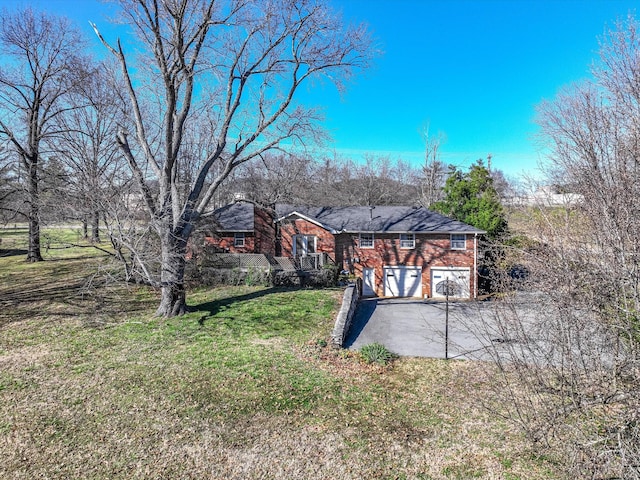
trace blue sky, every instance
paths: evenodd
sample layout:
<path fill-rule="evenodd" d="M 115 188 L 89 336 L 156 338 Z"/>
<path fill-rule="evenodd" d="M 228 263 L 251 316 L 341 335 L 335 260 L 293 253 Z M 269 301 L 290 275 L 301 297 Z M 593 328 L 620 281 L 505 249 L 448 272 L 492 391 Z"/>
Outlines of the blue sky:
<path fill-rule="evenodd" d="M 340 3 L 347 18 L 361 18 L 369 23 L 385 52 L 371 71 L 358 80 L 341 102 L 330 102 L 327 111 L 328 125 L 333 131 L 336 149 L 385 153 L 416 162 L 424 161 L 424 145 L 420 132 L 428 125 L 432 133 L 441 132 L 447 136 L 442 148 L 442 161 L 465 167 L 492 153 L 492 165 L 515 177 L 525 171 L 534 173 L 542 154 L 535 139 L 535 108 L 542 100 L 553 98 L 561 86 L 589 77 L 589 67 L 597 56 L 598 39 L 609 25 L 633 11 L 638 2 L 623 1 L 515 0 L 345 0 Z"/>
<path fill-rule="evenodd" d="M 326 118 L 325 126 L 334 140 L 327 148 L 339 155 L 360 159 L 364 154 L 387 155 L 419 165 L 424 159 L 423 131 L 428 126 L 432 134 L 442 133 L 447 137 L 441 148 L 441 157 L 444 162 L 464 167 L 491 153 L 493 166 L 514 177 L 526 172 L 534 173 L 542 155 L 535 140 L 535 107 L 544 99 L 551 99 L 561 87 L 589 76 L 589 66 L 597 56 L 598 38 L 615 20 L 635 11 L 638 1 L 608 0 L 331 0 L 349 21 L 368 23 L 383 53 L 365 74 L 356 78 L 343 97 L 326 85 L 310 96 L 323 105 Z M 27 3 L 69 17 L 90 35 L 89 20 L 104 24 L 103 14 L 107 7 L 94 0 L 0 0 L 0 5 L 10 8 Z"/>

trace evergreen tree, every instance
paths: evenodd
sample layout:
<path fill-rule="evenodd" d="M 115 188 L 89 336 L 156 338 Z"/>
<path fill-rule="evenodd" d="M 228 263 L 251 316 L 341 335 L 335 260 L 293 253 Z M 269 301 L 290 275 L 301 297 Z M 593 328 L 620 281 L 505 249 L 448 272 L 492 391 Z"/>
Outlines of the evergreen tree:
<path fill-rule="evenodd" d="M 444 188 L 445 198 L 433 205 L 432 209 L 455 219 L 486 231 L 489 238 L 494 239 L 507 232 L 507 223 L 504 210 L 500 201 L 499 196 L 493 184 L 493 180 L 489 171 L 484 165 L 482 160 L 479 160 L 471 166 L 468 172 L 464 172 L 452 166 Z"/>

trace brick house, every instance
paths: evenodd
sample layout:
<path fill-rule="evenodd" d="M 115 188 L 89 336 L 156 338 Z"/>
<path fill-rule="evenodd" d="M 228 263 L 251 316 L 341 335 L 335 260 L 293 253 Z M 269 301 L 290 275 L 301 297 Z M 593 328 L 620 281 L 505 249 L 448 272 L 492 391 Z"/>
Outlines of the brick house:
<path fill-rule="evenodd" d="M 364 295 L 411 297 L 444 297 L 441 287 L 444 280 L 455 280 L 458 292 L 453 296 L 464 298 L 475 298 L 477 294 L 477 257 L 478 236 L 486 232 L 421 207 L 380 206 L 376 207 L 304 207 L 278 206 L 276 215 L 279 228 L 279 243 L 282 255 L 293 258 L 309 258 L 329 257 L 337 266 L 362 278 Z"/>
<path fill-rule="evenodd" d="M 250 202 L 238 201 L 215 210 L 204 226 L 206 244 L 226 253 L 261 253 L 274 256 L 276 252 L 276 232 L 273 217 L 267 210 L 259 207 Z"/>

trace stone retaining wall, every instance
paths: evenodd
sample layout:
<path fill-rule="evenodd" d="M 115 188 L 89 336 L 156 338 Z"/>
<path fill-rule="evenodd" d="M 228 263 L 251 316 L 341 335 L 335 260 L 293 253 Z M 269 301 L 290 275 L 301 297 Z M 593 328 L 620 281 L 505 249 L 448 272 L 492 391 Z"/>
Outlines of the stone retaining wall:
<path fill-rule="evenodd" d="M 336 322 L 332 334 L 332 340 L 335 346 L 342 347 L 350 328 L 357 305 L 362 293 L 362 281 L 359 277 L 354 284 L 347 287 L 344 292 L 342 305 L 337 317 Z"/>

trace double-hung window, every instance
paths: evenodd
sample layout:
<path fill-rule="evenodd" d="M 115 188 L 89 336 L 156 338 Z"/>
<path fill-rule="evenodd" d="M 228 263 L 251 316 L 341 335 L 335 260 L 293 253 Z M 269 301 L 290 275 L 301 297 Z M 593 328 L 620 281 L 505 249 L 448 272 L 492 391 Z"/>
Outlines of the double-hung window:
<path fill-rule="evenodd" d="M 234 247 L 244 247 L 245 245 L 245 233 L 243 232 L 237 232 L 235 233 L 234 234 Z"/>
<path fill-rule="evenodd" d="M 359 247 L 362 248 L 373 248 L 374 246 L 374 234 L 372 233 L 360 233 L 359 238 Z"/>
<path fill-rule="evenodd" d="M 415 234 L 411 233 L 406 233 L 408 234 L 400 234 L 400 248 L 407 249 L 411 249 L 415 248 Z"/>
<path fill-rule="evenodd" d="M 316 237 L 312 235 L 304 235 L 299 234 L 295 235 L 294 234 L 293 251 L 294 256 L 305 256 L 316 253 Z"/>
<path fill-rule="evenodd" d="M 464 234 L 451 234 L 450 241 L 450 245 L 452 250 L 465 250 L 466 248 L 466 235 Z"/>

